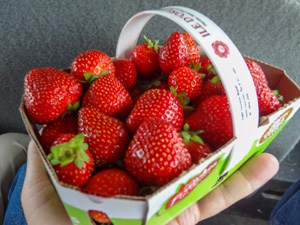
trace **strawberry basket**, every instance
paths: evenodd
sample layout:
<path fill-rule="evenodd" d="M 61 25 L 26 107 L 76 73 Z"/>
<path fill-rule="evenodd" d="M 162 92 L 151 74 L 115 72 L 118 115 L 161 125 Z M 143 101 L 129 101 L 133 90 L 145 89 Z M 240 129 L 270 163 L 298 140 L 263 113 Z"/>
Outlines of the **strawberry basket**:
<path fill-rule="evenodd" d="M 30 120 L 22 101 L 20 111 L 28 132 L 36 143 L 46 168 L 61 200 L 73 224 L 93 224 L 88 212 L 94 210 L 105 213 L 113 224 L 117 225 L 128 224 L 136 225 L 141 224 L 165 224 L 208 193 L 226 179 L 252 156 L 263 151 L 281 130 L 298 109 L 300 104 L 300 89 L 288 76 L 285 71 L 257 60 L 251 59 L 261 66 L 272 89 L 278 89 L 285 99 L 285 103 L 276 111 L 265 117 L 259 117 L 258 99 L 252 77 L 243 57 L 236 47 L 229 38 L 217 25 L 204 15 L 191 9 L 183 7 L 172 6 L 156 10 L 152 10 L 141 12 L 132 17 L 125 25 L 120 35 L 116 51 L 116 58 L 129 58 L 131 50 L 137 45 L 137 41 L 144 26 L 154 16 L 161 16 L 169 19 L 176 23 L 189 33 L 195 40 L 201 49 L 201 53 L 206 55 L 212 63 L 225 89 L 230 107 L 233 131 L 233 138 L 208 156 L 192 166 L 170 182 L 162 186 L 152 193 L 144 196 L 125 196 L 119 195 L 114 197 L 100 196 L 84 192 L 73 186 L 60 182 L 41 145 L 36 125 Z"/>

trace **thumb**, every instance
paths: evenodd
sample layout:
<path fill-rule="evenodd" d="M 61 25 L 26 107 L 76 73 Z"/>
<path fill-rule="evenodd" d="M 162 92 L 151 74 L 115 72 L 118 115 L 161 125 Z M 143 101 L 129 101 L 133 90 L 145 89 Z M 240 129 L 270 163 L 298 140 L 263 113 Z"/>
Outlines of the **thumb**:
<path fill-rule="evenodd" d="M 274 176 L 277 172 L 279 168 L 279 164 L 276 158 L 270 154 L 266 153 L 261 154 L 257 155 L 252 158 L 223 183 L 218 186 L 204 197 L 187 209 L 167 225 L 193 225 L 198 223 L 198 222 L 213 216 L 219 213 L 241 199 L 249 195 L 255 191 L 259 188 Z"/>
<path fill-rule="evenodd" d="M 31 185 L 33 185 L 33 183 L 40 182 L 50 182 L 47 172 L 44 166 L 39 152 L 38 153 L 38 148 L 34 141 L 32 140 L 31 140 L 28 146 L 28 153 L 26 174 L 25 185 L 29 183 Z"/>

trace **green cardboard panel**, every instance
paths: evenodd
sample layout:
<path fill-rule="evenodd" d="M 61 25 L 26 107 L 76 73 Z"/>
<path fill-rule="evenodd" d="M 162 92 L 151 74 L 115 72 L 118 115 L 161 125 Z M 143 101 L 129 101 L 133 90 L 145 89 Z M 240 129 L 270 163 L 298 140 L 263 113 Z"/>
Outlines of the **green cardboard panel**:
<path fill-rule="evenodd" d="M 93 225 L 87 212 L 83 210 L 77 208 L 68 204 L 64 203 L 64 206 L 71 220 L 73 225 Z"/>
<path fill-rule="evenodd" d="M 149 225 L 165 224 L 170 221 L 182 212 L 188 207 L 196 202 L 201 198 L 211 191 L 215 184 L 218 180 L 224 164 L 227 158 L 220 157 L 211 163 L 207 168 L 209 172 L 206 174 L 201 173 L 192 178 L 185 184 L 181 184 L 177 189 L 176 194 L 166 201 L 158 212 L 152 216 L 146 224 Z M 209 166 L 212 166 L 210 171 Z M 216 163 L 216 165 L 212 164 Z"/>

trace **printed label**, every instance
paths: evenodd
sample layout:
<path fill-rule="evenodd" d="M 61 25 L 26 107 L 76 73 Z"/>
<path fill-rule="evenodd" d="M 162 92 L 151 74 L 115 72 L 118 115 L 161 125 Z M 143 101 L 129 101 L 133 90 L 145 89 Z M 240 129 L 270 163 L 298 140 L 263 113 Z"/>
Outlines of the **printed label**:
<path fill-rule="evenodd" d="M 227 58 L 229 54 L 229 49 L 228 44 L 227 46 L 224 42 L 220 41 L 216 41 L 212 43 L 212 46 L 214 50 L 215 54 L 222 58 Z"/>
<path fill-rule="evenodd" d="M 191 14 L 186 13 L 188 12 L 179 11 L 178 9 L 170 8 L 166 8 L 165 11 L 170 13 L 180 18 L 189 25 L 200 34 L 200 36 L 204 38 L 209 36 L 211 35 L 206 29 L 207 24 L 202 20 L 198 18 Z"/>
<path fill-rule="evenodd" d="M 265 132 L 261 138 L 260 137 L 259 144 L 261 144 L 271 137 L 278 129 L 289 117 L 293 110 L 293 108 L 289 108 L 276 119 Z"/>
<path fill-rule="evenodd" d="M 248 126 L 248 130 L 251 134 L 256 130 L 257 126 L 254 126 L 258 120 L 257 98 L 253 84 L 251 88 L 252 78 L 248 69 L 242 57 L 242 56 L 234 45 L 222 30 L 217 27 L 210 19 L 201 14 L 192 11 L 183 7 L 169 7 L 161 9 L 171 14 L 184 23 L 185 27 L 192 34 L 196 35 L 195 39 L 200 44 L 203 51 L 205 52 L 212 62 L 219 75 L 226 90 L 232 109 L 235 136 L 242 135 L 244 124 Z"/>
<path fill-rule="evenodd" d="M 216 160 L 213 162 L 208 166 L 198 175 L 193 178 L 185 184 L 182 185 L 177 193 L 172 197 L 171 198 L 166 205 L 166 209 L 167 209 L 173 206 L 180 201 L 186 197 L 200 182 L 205 179 L 216 166 L 218 164 L 219 160 Z"/>

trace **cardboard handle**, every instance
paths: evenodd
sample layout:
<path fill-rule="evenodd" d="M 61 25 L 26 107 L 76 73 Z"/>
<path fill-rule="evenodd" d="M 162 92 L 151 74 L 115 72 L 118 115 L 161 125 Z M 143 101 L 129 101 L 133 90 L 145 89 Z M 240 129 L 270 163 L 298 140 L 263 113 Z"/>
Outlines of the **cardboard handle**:
<path fill-rule="evenodd" d="M 228 36 L 212 21 L 201 13 L 188 8 L 176 6 L 171 6 L 162 9 L 145 11 L 139 13 L 132 17 L 125 25 L 122 30 L 117 44 L 116 55 L 117 58 L 128 58 L 131 50 L 136 46 L 139 35 L 146 23 L 155 15 L 159 15 L 167 18 L 176 23 L 193 36 L 195 40 L 211 61 L 219 76 L 226 91 L 232 115 L 234 137 L 236 137 L 236 143 L 232 151 L 230 162 L 224 173 L 236 165 L 248 152 L 252 144 L 254 135 L 257 129 L 259 118 L 257 96 L 252 78 L 243 57 Z"/>

